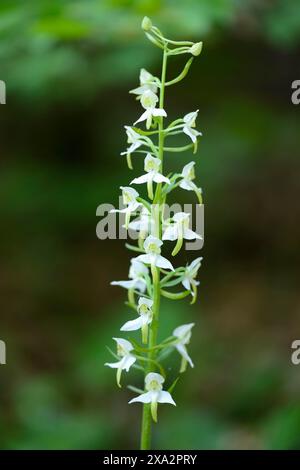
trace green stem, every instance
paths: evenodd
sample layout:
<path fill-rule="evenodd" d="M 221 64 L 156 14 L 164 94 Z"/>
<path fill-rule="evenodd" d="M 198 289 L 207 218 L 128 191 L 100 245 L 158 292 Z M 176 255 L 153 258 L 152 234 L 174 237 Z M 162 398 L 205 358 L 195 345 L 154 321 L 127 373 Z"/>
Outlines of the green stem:
<path fill-rule="evenodd" d="M 149 348 L 150 350 L 148 354 L 149 363 L 145 371 L 145 375 L 153 371 L 154 367 L 153 361 L 155 361 L 157 351 L 155 347 L 157 343 L 158 325 L 160 298 L 160 270 L 156 267 L 152 267 L 153 289 L 153 319 L 150 327 L 149 340 Z M 143 409 L 141 436 L 141 450 L 149 450 L 151 447 L 151 427 L 152 423 L 151 419 L 151 409 L 149 404 L 144 404 Z M 160 95 L 159 107 L 164 109 L 164 95 L 166 78 L 167 58 L 167 49 L 165 45 L 163 55 Z M 158 155 L 161 161 L 161 172 L 163 172 L 164 136 L 165 138 L 163 121 L 163 117 L 161 117 L 159 123 Z M 162 202 L 161 191 L 161 184 L 157 185 L 153 203 L 160 206 Z M 161 211 L 159 210 L 155 221 L 156 231 L 161 238 Z"/>

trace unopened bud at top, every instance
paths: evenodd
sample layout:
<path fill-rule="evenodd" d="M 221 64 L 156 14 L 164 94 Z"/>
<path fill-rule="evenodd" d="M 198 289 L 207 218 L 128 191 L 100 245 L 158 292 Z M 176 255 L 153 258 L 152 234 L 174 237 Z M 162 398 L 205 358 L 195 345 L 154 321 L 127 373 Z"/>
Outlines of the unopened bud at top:
<path fill-rule="evenodd" d="M 190 49 L 190 53 L 194 56 L 199 56 L 202 50 L 203 43 L 201 42 L 199 42 L 192 45 Z"/>
<path fill-rule="evenodd" d="M 142 24 L 141 25 L 143 30 L 147 32 L 149 32 L 150 31 L 152 27 L 152 23 L 149 17 L 145 16 L 142 21 Z"/>

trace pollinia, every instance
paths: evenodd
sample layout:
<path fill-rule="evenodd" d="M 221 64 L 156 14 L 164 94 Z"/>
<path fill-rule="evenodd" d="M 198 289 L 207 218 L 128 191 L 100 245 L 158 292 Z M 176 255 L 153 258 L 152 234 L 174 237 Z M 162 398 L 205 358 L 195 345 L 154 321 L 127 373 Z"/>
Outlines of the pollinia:
<path fill-rule="evenodd" d="M 165 154 L 173 152 L 183 152 L 190 149 L 197 150 L 197 144 L 201 133 L 195 129 L 198 110 L 191 112 L 167 125 L 165 121 L 167 114 L 164 108 L 165 92 L 168 87 L 177 84 L 186 76 L 194 58 L 201 53 L 202 43 L 195 43 L 188 41 L 176 41 L 168 39 L 154 26 L 149 18 L 145 17 L 142 22 L 142 27 L 148 39 L 162 51 L 162 69 L 160 78 L 154 76 L 143 68 L 140 72 L 140 85 L 131 92 L 139 102 L 144 111 L 132 126 L 125 126 L 129 148 L 121 154 L 126 156 L 128 167 L 132 169 L 132 154 L 144 157 L 144 174 L 138 176 L 131 181 L 130 186 L 121 187 L 124 209 L 114 210 L 125 215 L 125 228 L 138 232 L 137 245 L 125 245 L 136 254 L 131 260 L 128 280 L 111 282 L 128 290 L 127 306 L 133 311 L 132 319 L 124 323 L 120 330 L 126 332 L 126 338 L 115 337 L 117 353 L 110 351 L 118 361 L 105 364 L 116 370 L 117 384 L 121 387 L 121 376 L 123 371 L 129 372 L 131 366 L 140 370 L 144 373 L 144 389 L 128 386 L 128 388 L 137 394 L 129 403 L 143 403 L 143 410 L 141 434 L 141 449 L 149 449 L 151 445 L 151 433 L 152 421 L 157 422 L 158 404 L 176 404 L 171 394 L 175 387 L 177 380 L 170 384 L 161 360 L 172 350 L 177 351 L 181 360 L 179 373 L 183 373 L 188 366 L 194 366 L 186 348 L 190 340 L 194 323 L 179 325 L 163 342 L 158 342 L 158 335 L 161 295 L 173 301 L 190 296 L 192 304 L 196 301 L 198 281 L 196 279 L 202 258 L 197 258 L 185 267 L 175 267 L 172 262 L 162 255 L 165 241 L 173 242 L 172 258 L 182 249 L 184 240 L 192 240 L 201 237 L 190 228 L 190 214 L 183 212 L 176 213 L 172 218 L 166 219 L 164 210 L 168 195 L 177 188 L 195 193 L 198 204 L 202 204 L 202 191 L 195 183 L 195 162 L 191 161 L 184 166 L 180 172 L 164 175 L 163 171 Z M 167 81 L 167 63 L 173 56 L 182 55 L 189 56 L 184 68 L 176 78 Z M 181 147 L 171 146 L 165 141 L 180 134 L 192 141 Z M 141 330 L 141 342 L 128 338 L 127 332 Z M 144 186 L 149 199 L 141 197 L 136 188 Z M 145 129 L 141 129 L 138 124 L 145 125 Z"/>

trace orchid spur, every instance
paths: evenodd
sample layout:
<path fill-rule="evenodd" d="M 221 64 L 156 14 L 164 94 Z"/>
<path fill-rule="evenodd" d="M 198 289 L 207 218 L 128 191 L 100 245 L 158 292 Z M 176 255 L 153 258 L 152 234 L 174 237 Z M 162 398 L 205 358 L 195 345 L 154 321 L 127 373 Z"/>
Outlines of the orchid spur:
<path fill-rule="evenodd" d="M 178 210 L 171 219 L 166 219 L 166 208 L 168 195 L 177 188 L 194 192 L 200 206 L 202 202 L 202 191 L 195 183 L 195 161 L 181 163 L 178 169 L 178 159 L 170 159 L 171 173 L 166 173 L 166 155 L 192 150 L 196 152 L 201 133 L 196 127 L 197 110 L 185 114 L 166 125 L 165 94 L 167 89 L 183 80 L 189 71 L 192 63 L 202 50 L 202 42 L 182 41 L 172 40 L 166 37 L 146 16 L 142 23 L 142 28 L 150 42 L 162 51 L 162 66 L 160 78 L 141 67 L 138 86 L 130 91 L 137 99 L 137 103 L 142 109 L 141 115 L 136 120 L 134 124 L 125 126 L 128 146 L 121 154 L 126 156 L 129 169 L 133 169 L 133 158 L 144 162 L 144 173 L 131 178 L 130 186 L 121 186 L 124 209 L 114 210 L 125 215 L 125 229 L 137 232 L 137 245 L 126 244 L 127 248 L 134 252 L 127 280 L 114 281 L 110 284 L 125 288 L 128 293 L 128 300 L 126 304 L 131 310 L 132 315 L 120 324 L 120 329 L 126 338 L 114 338 L 117 344 L 117 362 L 105 363 L 108 367 L 117 369 L 117 382 L 120 387 L 122 370 L 128 372 L 131 367 L 143 371 L 143 390 L 129 383 L 128 388 L 139 394 L 129 401 L 130 404 L 140 402 L 143 406 L 141 432 L 141 449 L 151 449 L 152 423 L 158 420 L 158 404 L 175 404 L 173 396 L 179 376 L 185 373 L 188 364 L 192 368 L 194 364 L 187 347 L 191 339 L 193 322 L 177 326 L 172 317 L 166 319 L 172 333 L 164 339 L 159 338 L 160 318 L 166 314 L 161 300 L 162 296 L 171 301 L 181 300 L 188 296 L 192 297 L 192 303 L 196 302 L 199 283 L 197 277 L 202 258 L 198 257 L 185 266 L 177 266 L 170 261 L 166 251 L 170 248 L 171 242 L 175 242 L 172 253 L 174 257 L 183 247 L 184 240 L 201 239 L 201 235 L 190 228 L 190 213 Z M 187 60 L 177 77 L 167 77 L 167 62 L 174 56 L 187 56 Z M 173 369 L 166 363 L 168 353 L 180 355 L 180 363 Z M 182 138 L 184 145 L 173 145 L 169 144 L 173 137 Z M 140 185 L 139 190 L 141 194 L 131 186 Z M 186 146 L 186 137 L 191 140 Z"/>

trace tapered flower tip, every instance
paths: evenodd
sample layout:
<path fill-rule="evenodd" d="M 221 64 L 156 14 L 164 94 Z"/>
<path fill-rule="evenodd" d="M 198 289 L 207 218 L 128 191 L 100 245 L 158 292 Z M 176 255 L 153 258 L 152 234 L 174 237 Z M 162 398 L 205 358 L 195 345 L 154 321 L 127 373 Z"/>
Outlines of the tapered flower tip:
<path fill-rule="evenodd" d="M 124 353 L 127 352 L 127 353 L 132 350 L 134 349 L 132 345 L 129 341 L 122 338 L 114 338 L 116 337 L 112 338 L 115 340 L 118 346 Z"/>
<path fill-rule="evenodd" d="M 191 180 L 195 178 L 195 173 L 194 168 L 195 162 L 193 161 L 184 166 L 182 171 L 182 175 L 183 177 Z"/>
<path fill-rule="evenodd" d="M 194 56 L 199 56 L 202 50 L 203 44 L 203 42 L 199 42 L 192 45 L 190 49 L 190 53 Z"/>
<path fill-rule="evenodd" d="M 188 324 L 180 325 L 179 327 L 175 328 L 173 332 L 173 336 L 175 336 L 179 338 L 182 338 L 189 334 L 191 331 L 191 330 L 195 324 L 196 323 L 192 323 Z"/>
<path fill-rule="evenodd" d="M 198 109 L 195 111 L 191 112 L 187 114 L 183 117 L 183 121 L 189 126 L 191 127 L 195 127 L 195 122 L 198 115 L 199 109 Z"/>
<path fill-rule="evenodd" d="M 151 30 L 152 26 L 152 22 L 149 17 L 145 16 L 142 21 L 141 26 L 144 31 L 149 32 Z"/>
<path fill-rule="evenodd" d="M 134 189 L 130 187 L 128 187 L 120 186 L 120 190 L 121 189 L 123 194 L 130 196 L 132 197 L 130 198 L 135 198 L 139 196 L 139 193 Z"/>
<path fill-rule="evenodd" d="M 203 257 L 199 257 L 197 258 L 193 261 L 191 263 L 188 267 L 189 270 L 194 270 L 194 268 L 197 272 L 199 268 L 200 268 L 202 260 L 203 260 Z"/>
<path fill-rule="evenodd" d="M 153 75 L 146 70 L 147 69 L 142 68 L 140 71 L 140 75 L 139 76 L 140 82 L 142 85 L 154 79 Z"/>

